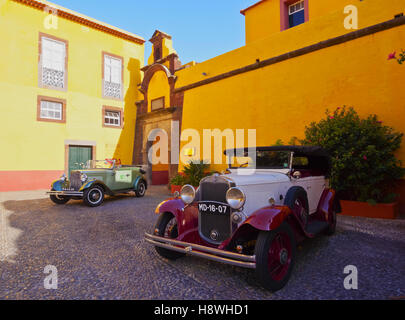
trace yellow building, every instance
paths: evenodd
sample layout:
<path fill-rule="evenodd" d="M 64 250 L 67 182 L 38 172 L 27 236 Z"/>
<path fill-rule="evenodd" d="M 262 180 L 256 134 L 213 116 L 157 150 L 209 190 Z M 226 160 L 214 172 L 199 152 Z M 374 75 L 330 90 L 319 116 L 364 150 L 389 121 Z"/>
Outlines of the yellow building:
<path fill-rule="evenodd" d="M 378 0 L 357 1 L 349 0 L 263 0 L 242 11 L 246 20 L 246 45 L 242 47 L 204 62 L 176 70 L 171 76 L 176 79 L 173 94 L 182 95 L 182 129 L 197 129 L 201 138 L 205 129 L 256 129 L 257 145 L 272 145 L 278 138 L 286 142 L 292 137 L 303 138 L 305 126 L 325 117 L 326 108 L 332 110 L 345 105 L 354 107 L 360 115 L 377 114 L 384 123 L 393 127 L 398 131 L 405 132 L 405 91 L 403 87 L 405 68 L 392 61 L 387 60 L 389 53 L 405 47 L 405 4 L 403 0 L 382 1 Z M 405 143 L 397 155 L 405 164 Z M 402 182 L 401 203 L 403 209 L 405 204 L 405 184 Z M 213 165 L 213 169 L 222 170 L 225 165 Z M 182 147 L 190 142 L 182 141 Z"/>
<path fill-rule="evenodd" d="M 0 124 L 0 191 L 48 188 L 52 180 L 89 159 L 118 158 L 125 164 L 132 164 L 135 128 L 136 110 L 135 102 L 142 96 L 136 88 L 141 81 L 141 68 L 144 64 L 144 40 L 138 36 L 45 1 L 35 0 L 0 0 L 0 36 L 2 43 L 0 54 L 0 94 L 2 98 Z"/>

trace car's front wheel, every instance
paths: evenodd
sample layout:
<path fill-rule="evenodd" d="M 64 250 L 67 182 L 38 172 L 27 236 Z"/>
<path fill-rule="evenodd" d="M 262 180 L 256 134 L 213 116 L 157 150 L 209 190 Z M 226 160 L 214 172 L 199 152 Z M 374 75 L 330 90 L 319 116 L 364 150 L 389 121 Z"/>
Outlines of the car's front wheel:
<path fill-rule="evenodd" d="M 66 196 L 54 195 L 50 195 L 50 199 L 56 204 L 61 205 L 66 204 L 71 198 L 72 197 Z M 53 188 L 52 191 L 55 191 Z"/>
<path fill-rule="evenodd" d="M 275 230 L 269 231 L 264 231 L 260 232 L 257 240 L 255 249 L 256 261 L 256 275 L 262 286 L 269 290 L 274 291 L 279 290 L 285 286 L 289 279 L 295 262 L 296 250 L 296 241 L 292 230 L 288 223 L 284 222 L 280 227 Z"/>
<path fill-rule="evenodd" d="M 155 226 L 155 234 L 159 236 L 169 238 L 176 239 L 178 236 L 177 219 L 170 213 L 166 212 L 161 214 Z M 162 248 L 156 246 L 155 248 L 158 254 L 165 258 L 170 260 L 174 260 L 184 256 L 184 253 L 182 253 Z"/>
<path fill-rule="evenodd" d="M 84 191 L 83 198 L 84 203 L 88 206 L 92 207 L 96 207 L 102 204 L 104 199 L 104 195 L 105 195 L 103 188 L 99 186 L 93 186 L 88 189 Z"/>

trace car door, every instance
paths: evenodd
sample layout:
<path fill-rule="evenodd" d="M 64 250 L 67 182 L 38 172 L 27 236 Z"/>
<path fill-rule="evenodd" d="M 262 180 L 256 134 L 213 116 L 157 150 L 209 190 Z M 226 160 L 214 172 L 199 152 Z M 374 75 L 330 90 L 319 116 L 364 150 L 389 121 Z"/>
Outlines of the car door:
<path fill-rule="evenodd" d="M 319 202 L 321 196 L 327 184 L 326 185 L 326 180 L 324 176 L 312 176 L 304 179 L 308 180 L 306 182 L 307 187 L 306 187 L 308 198 L 310 210 L 310 213 L 314 213 L 317 209 Z"/>
<path fill-rule="evenodd" d="M 133 178 L 134 174 L 132 168 L 128 167 L 119 167 L 114 170 L 115 173 L 114 178 L 114 190 L 130 189 L 133 188 Z"/>

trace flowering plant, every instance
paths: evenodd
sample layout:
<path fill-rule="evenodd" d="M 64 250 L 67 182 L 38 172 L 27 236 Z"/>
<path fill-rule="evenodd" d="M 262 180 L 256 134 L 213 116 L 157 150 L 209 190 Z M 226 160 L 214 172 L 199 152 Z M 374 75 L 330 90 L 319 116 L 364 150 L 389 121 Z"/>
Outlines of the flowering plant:
<path fill-rule="evenodd" d="M 403 64 L 405 61 L 405 52 L 403 49 L 400 54 L 399 52 L 399 56 L 397 59 L 396 54 L 396 52 L 390 53 L 387 60 L 391 60 L 396 59 L 399 64 Z"/>
<path fill-rule="evenodd" d="M 305 131 L 305 139 L 299 142 L 305 145 L 319 145 L 326 149 L 331 157 L 331 166 L 330 183 L 332 188 L 336 190 L 341 198 L 346 200 L 365 201 L 372 203 L 386 203 L 395 201 L 396 196 L 393 192 L 394 184 L 405 174 L 405 170 L 401 166 L 401 162 L 395 158 L 394 152 L 400 148 L 402 133 L 395 132 L 393 128 L 385 125 L 375 115 L 371 115 L 364 119 L 359 116 L 353 108 L 338 108 L 332 113 L 327 110 L 325 119 L 310 124 Z"/>

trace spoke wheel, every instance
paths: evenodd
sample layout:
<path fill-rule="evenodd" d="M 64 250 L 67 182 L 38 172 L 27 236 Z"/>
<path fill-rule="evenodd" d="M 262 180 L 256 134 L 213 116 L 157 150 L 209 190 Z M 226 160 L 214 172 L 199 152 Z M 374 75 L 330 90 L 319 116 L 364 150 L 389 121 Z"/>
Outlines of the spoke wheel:
<path fill-rule="evenodd" d="M 256 244 L 255 252 L 256 258 L 256 275 L 262 286 L 272 291 L 277 291 L 285 286 L 289 279 L 295 262 L 296 248 L 295 238 L 292 229 L 285 221 L 278 229 L 270 231 L 262 231 L 259 235 Z"/>
<path fill-rule="evenodd" d="M 84 192 L 84 197 L 83 199 L 85 204 L 91 207 L 96 207 L 102 204 L 104 199 L 104 190 L 99 186 L 95 186 L 88 189 Z"/>

